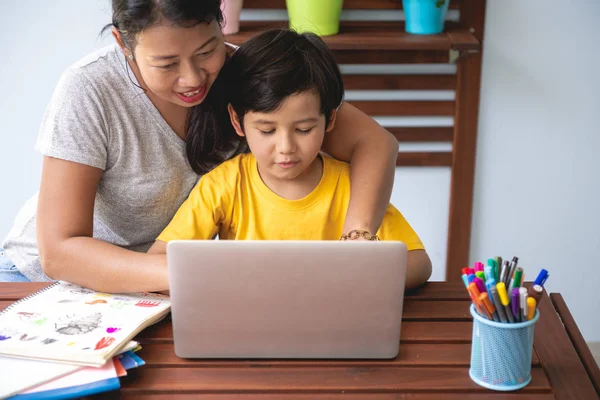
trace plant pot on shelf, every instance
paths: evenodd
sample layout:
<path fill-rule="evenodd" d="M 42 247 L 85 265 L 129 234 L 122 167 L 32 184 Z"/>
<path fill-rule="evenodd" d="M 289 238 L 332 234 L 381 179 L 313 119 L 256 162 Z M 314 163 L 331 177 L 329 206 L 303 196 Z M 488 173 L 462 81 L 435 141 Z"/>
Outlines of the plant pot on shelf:
<path fill-rule="evenodd" d="M 434 34 L 441 33 L 444 28 L 444 23 L 450 0 L 402 0 L 405 17 L 406 32 L 413 34 Z"/>
<path fill-rule="evenodd" d="M 243 4 L 243 0 L 222 0 L 222 4 L 221 6 L 223 13 L 224 18 L 223 23 L 222 30 L 224 34 L 233 34 L 239 32 L 240 22 L 240 17 Z"/>
<path fill-rule="evenodd" d="M 289 28 L 299 32 L 311 32 L 321 36 L 336 35 L 339 31 L 339 26 L 340 16 L 343 5 L 343 0 L 286 0 L 286 6 L 288 11 L 289 21 Z"/>

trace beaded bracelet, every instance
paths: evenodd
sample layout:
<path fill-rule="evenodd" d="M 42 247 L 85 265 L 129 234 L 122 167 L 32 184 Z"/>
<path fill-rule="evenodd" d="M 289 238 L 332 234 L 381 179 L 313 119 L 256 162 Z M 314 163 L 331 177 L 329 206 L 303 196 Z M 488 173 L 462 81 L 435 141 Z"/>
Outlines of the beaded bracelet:
<path fill-rule="evenodd" d="M 340 240 L 355 240 L 361 237 L 369 241 L 378 241 L 380 240 L 378 236 L 374 235 L 367 231 L 363 230 L 352 230 L 347 234 L 343 233 L 340 238 Z"/>

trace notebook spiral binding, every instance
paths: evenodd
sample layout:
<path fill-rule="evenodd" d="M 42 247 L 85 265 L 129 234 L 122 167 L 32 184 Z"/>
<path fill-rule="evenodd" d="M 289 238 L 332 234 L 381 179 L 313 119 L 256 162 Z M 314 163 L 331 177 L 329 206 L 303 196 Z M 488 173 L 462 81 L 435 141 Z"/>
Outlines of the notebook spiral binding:
<path fill-rule="evenodd" d="M 50 285 L 33 293 L 18 300 L 14 302 L 4 309 L 5 310 L 0 311 L 0 317 L 6 313 L 7 313 L 13 308 L 19 304 L 28 300 L 60 284 L 60 281 L 56 281 Z"/>

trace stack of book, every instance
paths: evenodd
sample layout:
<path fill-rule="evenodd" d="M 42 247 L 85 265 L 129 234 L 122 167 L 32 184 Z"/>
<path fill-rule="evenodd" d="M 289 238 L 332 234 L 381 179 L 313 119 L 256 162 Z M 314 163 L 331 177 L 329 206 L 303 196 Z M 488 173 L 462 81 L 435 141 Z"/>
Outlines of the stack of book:
<path fill-rule="evenodd" d="M 65 282 L 56 283 L 11 305 L 0 314 L 0 399 L 54 399 L 76 398 L 97 393 L 116 390 L 120 387 L 119 378 L 126 375 L 128 370 L 141 366 L 145 362 L 135 353 L 142 347 L 131 339 L 144 328 L 159 321 L 167 315 L 170 309 L 170 301 L 168 296 L 152 293 L 111 294 L 98 292 Z"/>

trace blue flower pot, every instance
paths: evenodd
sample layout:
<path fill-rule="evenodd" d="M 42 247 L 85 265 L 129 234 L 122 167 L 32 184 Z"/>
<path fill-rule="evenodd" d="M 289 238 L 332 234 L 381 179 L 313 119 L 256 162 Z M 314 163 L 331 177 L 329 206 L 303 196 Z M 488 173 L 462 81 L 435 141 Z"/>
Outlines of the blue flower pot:
<path fill-rule="evenodd" d="M 438 7 L 439 0 L 403 0 L 403 6 L 405 14 L 406 25 L 406 32 L 413 34 L 419 34 L 423 35 L 432 34 L 437 34 L 442 32 L 444 27 L 444 23 L 450 0 L 445 0 L 443 4 Z"/>

